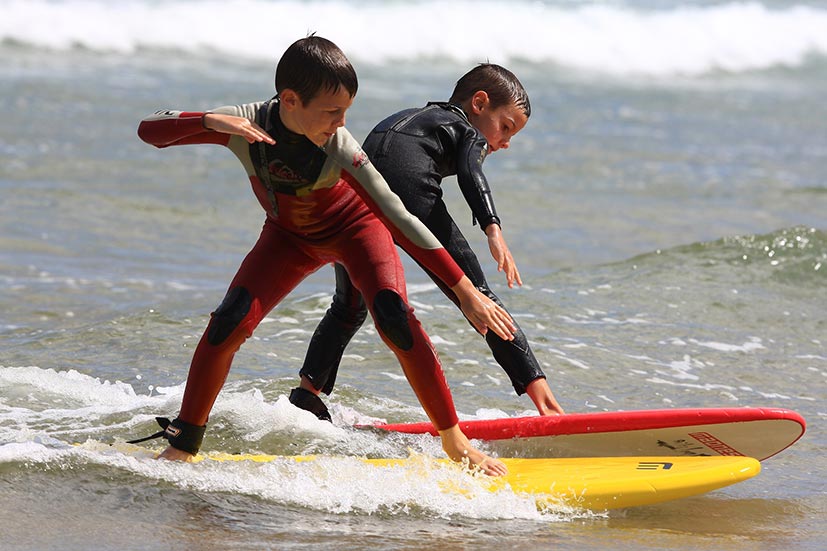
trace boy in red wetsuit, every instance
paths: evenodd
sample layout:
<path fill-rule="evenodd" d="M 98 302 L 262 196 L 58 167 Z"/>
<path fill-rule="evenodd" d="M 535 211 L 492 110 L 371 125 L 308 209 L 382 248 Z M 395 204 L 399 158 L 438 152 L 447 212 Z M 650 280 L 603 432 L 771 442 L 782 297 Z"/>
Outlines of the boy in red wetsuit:
<path fill-rule="evenodd" d="M 515 263 L 505 242 L 488 183 L 482 169 L 483 161 L 488 154 L 509 147 L 511 138 L 525 127 L 531 110 L 527 93 L 515 75 L 501 66 L 486 63 L 479 65 L 460 78 L 448 102 L 432 102 L 424 107 L 403 110 L 380 122 L 367 137 L 363 145 L 372 162 L 407 208 L 430 229 L 477 288 L 497 303 L 503 305 L 490 288 L 477 258 L 448 211 L 442 197 L 441 179 L 453 174 L 475 219 L 487 236 L 490 251 L 511 286 L 522 283 Z M 342 266 L 336 265 L 336 291 L 333 301 L 314 334 L 301 371 L 301 386 L 291 392 L 290 401 L 324 419 L 330 418 L 325 405 L 317 396 L 319 392 L 331 393 L 344 349 L 367 315 L 364 302 Z M 563 410 L 557 402 L 522 330 L 518 327 L 513 339 L 503 339 L 493 331 L 484 335 L 495 359 L 508 375 L 517 394 L 528 393 L 541 415 L 563 414 Z M 451 300 L 459 305 L 456 295 L 431 270 L 422 267 Z"/>
<path fill-rule="evenodd" d="M 256 197 L 267 214 L 260 237 L 242 263 L 195 350 L 178 419 L 161 423 L 170 446 L 158 457 L 188 461 L 200 448 L 209 414 L 230 369 L 234 354 L 266 315 L 308 275 L 329 262 L 344 265 L 372 315 L 381 338 L 394 351 L 414 391 L 441 436 L 443 449 L 455 461 L 466 459 L 492 476 L 506 473 L 505 465 L 472 447 L 460 430 L 452 398 L 432 344 L 408 305 L 402 267 L 393 240 L 405 244 L 410 253 L 455 292 L 465 314 L 480 332 L 492 331 L 509 340 L 515 328 L 508 313 L 478 291 L 430 231 L 405 208 L 343 125 L 359 85 L 354 69 L 339 48 L 326 39 L 311 35 L 292 44 L 278 62 L 275 81 L 277 96 L 265 102 L 219 108 L 208 112 L 161 111 L 141 121 L 138 132 L 142 140 L 156 146 L 209 143 L 225 145 L 238 157 L 246 171 Z"/>

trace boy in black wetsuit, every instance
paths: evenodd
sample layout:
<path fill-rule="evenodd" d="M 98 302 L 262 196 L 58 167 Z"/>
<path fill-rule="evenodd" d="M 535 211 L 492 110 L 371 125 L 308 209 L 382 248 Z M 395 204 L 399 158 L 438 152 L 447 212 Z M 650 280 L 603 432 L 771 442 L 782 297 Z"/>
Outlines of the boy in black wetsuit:
<path fill-rule="evenodd" d="M 510 71 L 493 64 L 481 64 L 466 74 L 458 81 L 450 100 L 444 103 L 429 103 L 426 107 L 404 110 L 389 117 L 377 125 L 365 140 L 363 148 L 391 188 L 401 199 L 408 211 L 416 216 L 430 229 L 476 287 L 502 307 L 501 301 L 489 288 L 478 260 L 447 210 L 442 198 L 441 180 L 456 173 L 458 183 L 475 219 L 486 234 L 492 256 L 506 276 L 509 287 L 522 283 L 512 256 L 505 242 L 482 165 L 487 154 L 509 147 L 509 140 L 525 126 L 530 115 L 529 99 L 521 83 Z M 362 296 L 353 286 L 346 270 L 336 264 L 336 291 L 331 305 L 314 333 L 301 372 L 301 385 L 291 392 L 290 401 L 324 419 L 330 419 L 326 406 L 318 397 L 319 392 L 331 393 L 344 349 L 365 319 L 367 313 Z M 541 415 L 564 413 L 554 396 L 522 330 L 518 327 L 513 340 L 504 340 L 490 331 L 484 336 L 494 357 L 508 375 L 517 394 L 528 393 Z M 459 304 L 456 295 L 429 270 L 422 267 L 453 303 Z"/>

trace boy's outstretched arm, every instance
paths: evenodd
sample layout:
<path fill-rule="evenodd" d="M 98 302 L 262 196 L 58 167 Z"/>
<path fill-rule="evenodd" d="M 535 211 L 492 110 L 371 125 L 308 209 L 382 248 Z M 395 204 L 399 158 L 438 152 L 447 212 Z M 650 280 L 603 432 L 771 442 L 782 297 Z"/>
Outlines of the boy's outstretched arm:
<path fill-rule="evenodd" d="M 198 144 L 211 143 L 226 146 L 229 136 L 211 131 L 203 126 L 203 119 L 204 113 L 173 110 L 161 110 L 143 119 L 139 125 L 137 133 L 144 142 L 159 148 L 163 148 L 175 145 Z"/>
<path fill-rule="evenodd" d="M 244 117 L 214 113 L 207 113 L 202 118 L 203 126 L 207 129 L 226 134 L 237 135 L 243 138 L 249 143 L 260 142 L 265 142 L 275 146 L 275 140 L 263 129 L 255 122 Z"/>
<path fill-rule="evenodd" d="M 190 112 L 173 110 L 161 110 L 142 120 L 138 129 L 138 136 L 145 142 L 160 148 L 177 145 L 213 143 L 226 146 L 231 135 L 239 135 L 249 143 L 261 141 L 274 144 L 274 140 L 254 122 L 244 117 L 217 113 Z"/>

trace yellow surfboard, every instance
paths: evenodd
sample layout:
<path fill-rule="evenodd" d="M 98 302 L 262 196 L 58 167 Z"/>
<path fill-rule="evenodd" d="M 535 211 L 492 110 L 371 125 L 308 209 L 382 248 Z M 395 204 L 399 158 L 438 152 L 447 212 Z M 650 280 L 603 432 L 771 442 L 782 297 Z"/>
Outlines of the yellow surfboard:
<path fill-rule="evenodd" d="M 683 498 L 708 492 L 751 478 L 760 472 L 760 464 L 756 459 L 745 457 L 716 456 L 712 457 L 611 457 L 589 458 L 501 458 L 509 470 L 508 476 L 493 478 L 475 474 L 492 492 L 510 488 L 513 492 L 533 495 L 539 509 L 562 505 L 598 511 L 647 505 Z M 248 461 L 261 462 L 284 461 L 306 462 L 332 458 L 328 456 L 286 456 L 212 453 L 196 457 L 196 461 Z M 403 459 L 359 459 L 377 468 L 423 468 L 423 476 L 428 476 L 421 457 Z M 448 460 L 427 458 L 430 464 L 460 469 L 461 466 Z M 443 491 L 462 491 L 462 489 L 444 487 Z M 353 461 L 353 457 L 340 459 Z"/>

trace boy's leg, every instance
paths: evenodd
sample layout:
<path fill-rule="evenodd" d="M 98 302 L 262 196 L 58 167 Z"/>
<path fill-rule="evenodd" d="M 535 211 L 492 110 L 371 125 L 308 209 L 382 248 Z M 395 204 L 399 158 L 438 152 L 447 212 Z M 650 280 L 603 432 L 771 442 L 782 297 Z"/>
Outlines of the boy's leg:
<path fill-rule="evenodd" d="M 437 430 L 448 429 L 458 423 L 453 400 L 436 353 L 428 337 L 407 302 L 403 267 L 390 234 L 381 222 L 373 216 L 366 216 L 354 228 L 354 232 L 345 236 L 339 241 L 340 260 L 356 286 L 361 292 L 381 337 L 398 358 L 404 373 L 419 400 Z"/>
<path fill-rule="evenodd" d="M 402 265 L 390 234 L 378 219 L 370 217 L 375 223 L 368 224 L 369 220 L 363 220 L 362 230 L 346 237 L 340 244 L 341 262 L 345 265 L 355 284 L 361 290 L 382 339 L 395 353 L 412 388 L 441 438 L 443 451 L 454 461 L 467 461 L 490 475 L 504 475 L 508 470 L 501 461 L 491 458 L 474 447 L 460 429 L 452 397 L 433 346 L 407 303 Z"/>
<path fill-rule="evenodd" d="M 315 390 L 330 394 L 334 386 L 337 372 L 345 349 L 347 345 L 366 319 L 367 309 L 361 294 L 353 285 L 347 272 L 341 264 L 335 264 L 336 290 L 331 305 L 317 327 L 310 342 L 300 374 L 304 378 L 310 383 Z"/>
<path fill-rule="evenodd" d="M 243 261 L 223 301 L 213 314 L 193 356 L 179 416 L 182 421 L 199 426 L 205 425 L 216 398 L 225 381 L 235 353 L 246 339 L 250 337 L 262 318 L 271 310 L 306 276 L 319 267 L 320 263 L 306 254 L 274 225 L 267 223 L 263 229 L 258 241 Z"/>

